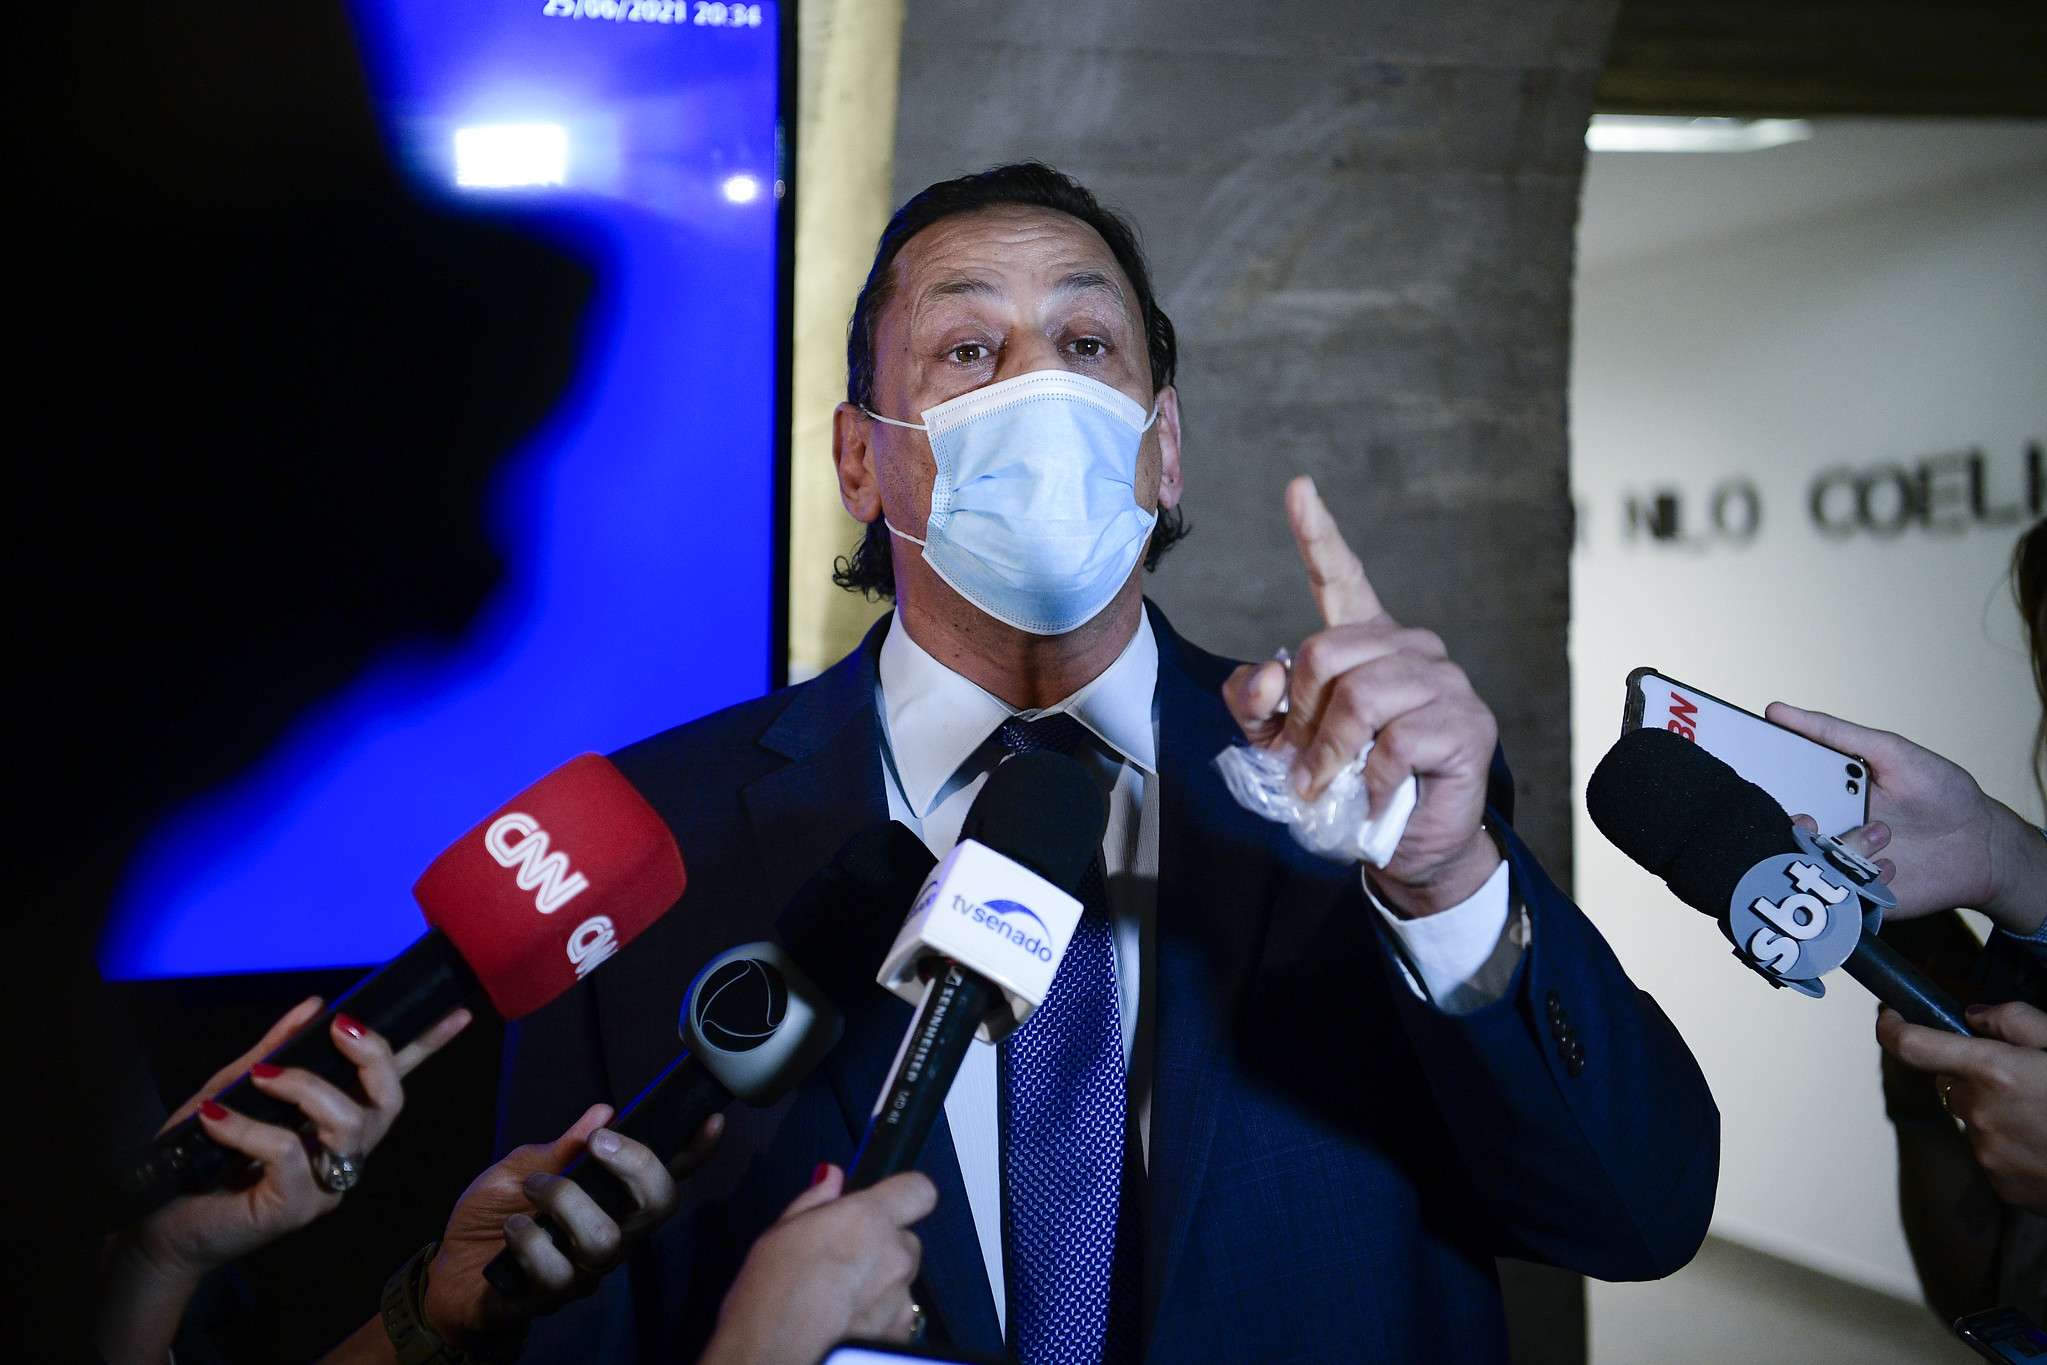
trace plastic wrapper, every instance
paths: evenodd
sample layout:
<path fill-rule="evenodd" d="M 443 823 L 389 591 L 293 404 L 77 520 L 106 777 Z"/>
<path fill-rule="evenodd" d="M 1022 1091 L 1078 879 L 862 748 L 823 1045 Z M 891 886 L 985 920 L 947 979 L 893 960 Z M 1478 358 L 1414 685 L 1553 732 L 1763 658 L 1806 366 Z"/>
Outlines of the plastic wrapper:
<path fill-rule="evenodd" d="M 1217 755 L 1214 761 L 1234 799 L 1244 808 L 1264 818 L 1287 825 L 1298 842 L 1309 851 L 1334 861 L 1361 861 L 1383 868 L 1396 850 L 1418 798 L 1418 781 L 1410 775 L 1394 792 L 1385 811 L 1375 819 L 1368 817 L 1369 800 L 1362 776 L 1370 746 L 1337 774 L 1318 799 L 1305 803 L 1293 790 L 1289 775 L 1295 752 L 1292 748 L 1269 749 L 1234 744 Z"/>

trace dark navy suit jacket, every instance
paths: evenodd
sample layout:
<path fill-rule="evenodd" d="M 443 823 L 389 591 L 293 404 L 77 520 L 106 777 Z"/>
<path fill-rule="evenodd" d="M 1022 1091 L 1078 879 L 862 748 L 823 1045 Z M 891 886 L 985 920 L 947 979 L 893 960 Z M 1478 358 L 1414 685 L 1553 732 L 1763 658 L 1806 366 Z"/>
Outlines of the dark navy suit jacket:
<path fill-rule="evenodd" d="M 1184 642 L 1151 607 L 1159 644 L 1160 826 L 1153 1101 L 1143 1217 L 1146 1360 L 1505 1362 L 1508 1352 L 1493 1257 L 1536 1259 L 1607 1279 L 1660 1278 L 1687 1263 L 1706 1234 L 1718 1171 L 1718 1110 L 1680 1035 L 1516 838 L 1507 835 L 1513 889 L 1532 917 L 1533 938 L 1506 998 L 1462 1017 L 1444 1015 L 1408 989 L 1355 870 L 1305 854 L 1282 827 L 1246 814 L 1229 798 L 1210 760 L 1238 735 L 1218 692 L 1232 664 Z M 875 706 L 875 661 L 885 622 L 858 651 L 820 677 L 626 748 L 615 760 L 675 830 L 689 873 L 688 891 L 674 910 L 587 982 L 510 1030 L 501 1092 L 500 1147 L 555 1138 L 592 1102 L 625 1103 L 680 1051 L 675 1022 L 689 980 L 715 952 L 765 936 L 788 897 L 854 833 L 887 816 Z M 909 1015 L 908 1005 L 879 997 L 850 1021 L 846 1038 L 796 1095 L 773 1111 L 736 1111 L 716 1159 L 687 1183 L 685 1211 L 649 1239 L 594 1297 L 536 1326 L 527 1360 L 694 1360 L 747 1245 L 807 1183 L 815 1162 L 850 1159 Z M 948 1129 L 941 1120 L 921 1164 L 940 1190 L 937 1211 L 918 1228 L 926 1249 L 920 1295 L 940 1337 L 967 1351 L 999 1356 L 1005 1349 Z"/>

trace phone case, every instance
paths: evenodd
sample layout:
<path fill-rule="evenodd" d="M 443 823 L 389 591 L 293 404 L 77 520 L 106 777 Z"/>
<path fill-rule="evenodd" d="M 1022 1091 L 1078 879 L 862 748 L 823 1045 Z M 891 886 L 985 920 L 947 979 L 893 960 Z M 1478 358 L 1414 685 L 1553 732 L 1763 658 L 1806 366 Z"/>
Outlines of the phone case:
<path fill-rule="evenodd" d="M 1698 744 L 1774 797 L 1789 815 L 1812 815 L 1823 834 L 1839 835 L 1868 822 L 1868 778 L 1866 761 L 1813 742 L 1756 714 L 1645 666 L 1628 674 L 1622 734 L 1648 724 L 1668 729 Z"/>

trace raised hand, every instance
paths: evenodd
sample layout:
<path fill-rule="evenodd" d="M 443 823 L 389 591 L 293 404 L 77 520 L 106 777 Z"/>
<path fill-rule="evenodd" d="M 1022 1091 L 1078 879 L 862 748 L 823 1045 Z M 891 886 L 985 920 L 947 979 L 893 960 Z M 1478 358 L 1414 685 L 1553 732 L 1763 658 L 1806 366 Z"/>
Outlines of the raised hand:
<path fill-rule="evenodd" d="M 1383 810 L 1393 790 L 1410 774 L 1420 780 L 1420 799 L 1394 857 L 1372 880 L 1393 909 L 1413 917 L 1458 905 L 1483 885 L 1501 859 L 1497 848 L 1482 829 L 1486 784 L 1498 731 L 1493 717 L 1434 632 L 1403 627 L 1387 613 L 1310 479 L 1302 476 L 1288 484 L 1288 515 L 1325 628 L 1302 643 L 1291 672 L 1277 662 L 1240 666 L 1224 684 L 1225 702 L 1252 744 L 1294 750 L 1293 779 L 1296 791 L 1311 800 L 1370 743 L 1375 742 L 1363 775 L 1373 814 Z"/>

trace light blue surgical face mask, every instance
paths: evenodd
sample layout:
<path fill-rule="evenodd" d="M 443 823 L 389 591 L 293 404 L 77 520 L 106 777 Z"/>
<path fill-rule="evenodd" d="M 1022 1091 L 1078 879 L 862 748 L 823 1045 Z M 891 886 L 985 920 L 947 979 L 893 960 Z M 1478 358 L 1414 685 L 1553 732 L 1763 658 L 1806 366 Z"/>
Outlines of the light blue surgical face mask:
<path fill-rule="evenodd" d="M 1075 629 L 1105 608 L 1128 578 L 1158 518 L 1138 505 L 1134 483 L 1141 440 L 1157 416 L 1109 385 L 1065 370 L 1040 370 L 975 390 L 923 411 L 921 426 L 867 413 L 880 422 L 927 432 L 937 468 L 924 540 L 888 526 L 895 535 L 920 547 L 925 561 L 944 581 L 987 614 L 1029 634 L 1058 635 Z"/>

